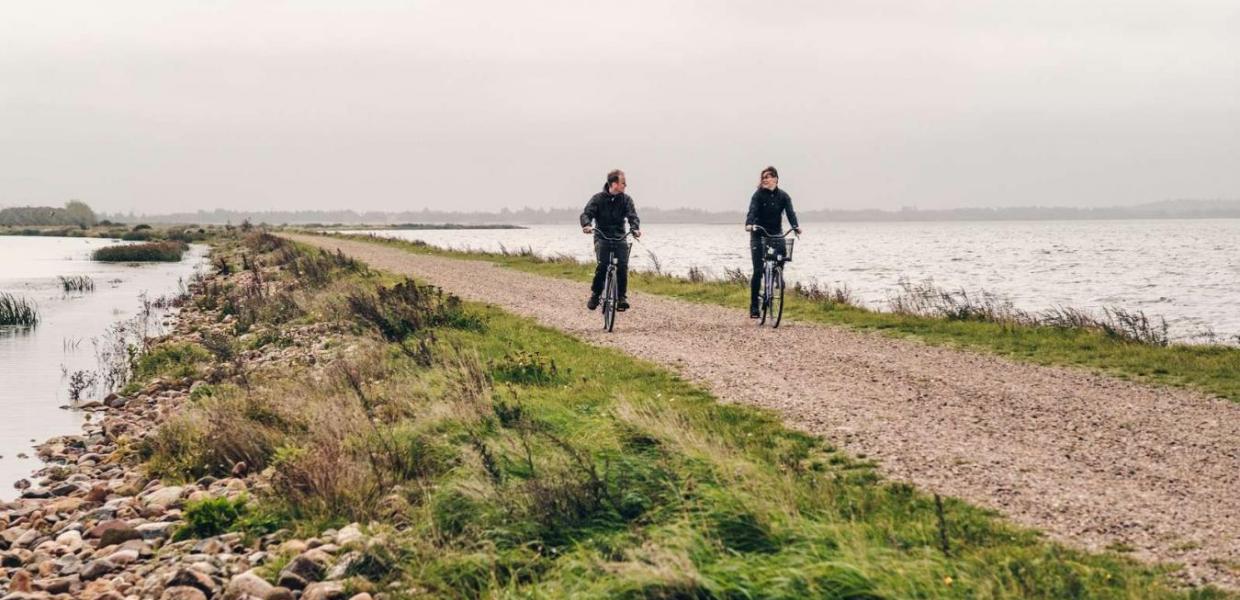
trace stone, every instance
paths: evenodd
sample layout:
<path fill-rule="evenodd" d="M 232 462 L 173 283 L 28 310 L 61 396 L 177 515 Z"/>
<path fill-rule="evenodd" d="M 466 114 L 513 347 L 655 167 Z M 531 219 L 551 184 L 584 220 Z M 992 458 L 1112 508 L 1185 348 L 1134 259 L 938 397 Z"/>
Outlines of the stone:
<path fill-rule="evenodd" d="M 26 531 L 13 542 L 13 546 L 24 547 L 31 547 L 39 538 L 41 533 L 36 530 L 31 529 Z"/>
<path fill-rule="evenodd" d="M 108 555 L 107 559 L 116 565 L 122 567 L 137 561 L 140 555 L 138 550 L 126 548 L 122 548 Z"/>
<path fill-rule="evenodd" d="M 125 521 L 117 519 L 113 519 L 101 522 L 87 531 L 85 537 L 90 538 L 100 538 L 106 532 L 113 529 L 126 528 L 130 527 Z"/>
<path fill-rule="evenodd" d="M 167 587 L 187 586 L 196 588 L 208 594 L 213 594 L 218 586 L 210 576 L 195 569 L 189 568 L 180 568 L 173 575 L 166 583 Z"/>
<path fill-rule="evenodd" d="M 106 483 L 97 483 L 91 487 L 84 499 L 89 502 L 102 502 L 107 499 L 108 492 L 108 488 Z"/>
<path fill-rule="evenodd" d="M 340 546 L 346 546 L 353 543 L 357 543 L 363 541 L 366 537 L 361 533 L 359 525 L 355 523 L 342 528 L 336 535 L 335 540 L 336 544 Z"/>
<path fill-rule="evenodd" d="M 295 597 L 292 591 L 284 587 L 275 587 L 264 597 L 264 600 L 294 600 Z"/>
<path fill-rule="evenodd" d="M 72 551 L 75 551 L 81 547 L 83 543 L 82 537 L 80 532 L 76 530 L 68 530 L 59 535 L 55 538 L 56 543 Z"/>
<path fill-rule="evenodd" d="M 7 589 L 11 592 L 32 592 L 32 577 L 30 573 L 23 569 L 19 569 L 14 573 Z"/>
<path fill-rule="evenodd" d="M 108 559 L 104 558 L 95 560 L 85 564 L 79 575 L 83 581 L 89 581 L 97 579 L 117 569 L 117 566 Z"/>
<path fill-rule="evenodd" d="M 62 594 L 69 593 L 81 581 L 76 577 L 61 577 L 41 580 L 35 582 L 36 587 L 51 594 Z"/>
<path fill-rule="evenodd" d="M 233 577 L 225 588 L 224 600 L 237 600 L 248 597 L 259 598 L 266 598 L 274 587 L 251 569 Z"/>
<path fill-rule="evenodd" d="M 164 508 L 175 505 L 179 500 L 185 488 L 179 486 L 170 486 L 158 489 L 148 494 L 145 498 L 145 504 L 149 507 L 153 507 Z"/>
<path fill-rule="evenodd" d="M 120 544 L 126 541 L 136 539 L 143 539 L 143 534 L 126 524 L 125 526 L 112 528 L 103 532 L 100 538 L 100 547 L 104 547 L 116 544 Z"/>
<path fill-rule="evenodd" d="M 343 588 L 343 584 L 339 582 L 321 582 L 308 585 L 301 596 L 301 600 L 346 600 L 347 596 Z"/>
<path fill-rule="evenodd" d="M 345 554 L 338 559 L 326 572 L 325 579 L 331 580 L 342 579 L 348 574 L 348 569 L 361 560 L 362 554 L 356 551 L 352 551 Z"/>
<path fill-rule="evenodd" d="M 160 600 L 207 600 L 208 596 L 202 591 L 195 587 L 183 586 L 167 587 L 160 597 Z"/>
<path fill-rule="evenodd" d="M 83 498 L 75 497 L 64 497 L 56 500 L 45 505 L 45 511 L 50 514 L 69 514 L 77 511 L 88 501 Z"/>
<path fill-rule="evenodd" d="M 31 487 L 24 490 L 21 495 L 22 498 L 35 499 L 43 499 L 52 497 L 51 491 L 44 487 Z"/>
<path fill-rule="evenodd" d="M 351 597 L 349 600 L 374 600 L 370 593 L 362 592 Z"/>
<path fill-rule="evenodd" d="M 153 523 L 147 523 L 139 525 L 135 528 L 140 534 L 142 539 L 150 540 L 155 539 L 160 539 L 168 537 L 177 526 L 175 522 L 157 522 Z"/>

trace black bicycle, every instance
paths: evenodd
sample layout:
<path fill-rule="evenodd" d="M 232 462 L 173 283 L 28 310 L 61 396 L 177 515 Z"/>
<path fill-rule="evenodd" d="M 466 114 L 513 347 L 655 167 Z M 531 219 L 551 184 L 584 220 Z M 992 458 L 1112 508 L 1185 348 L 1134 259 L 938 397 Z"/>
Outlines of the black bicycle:
<path fill-rule="evenodd" d="M 760 226 L 755 225 L 754 229 L 761 232 L 761 238 L 763 261 L 763 280 L 759 295 L 761 315 L 759 326 L 764 325 L 770 318 L 772 328 L 777 328 L 781 322 L 784 305 L 785 285 L 783 274 L 784 264 L 791 261 L 795 238 L 788 238 L 796 230 L 790 230 L 779 235 L 772 235 Z"/>
<path fill-rule="evenodd" d="M 605 331 L 611 332 L 614 327 L 618 302 L 619 303 L 617 274 L 618 268 L 618 258 L 614 251 L 619 247 L 623 247 L 628 254 L 631 244 L 627 239 L 633 235 L 631 231 L 618 238 L 612 238 L 605 235 L 600 232 L 596 232 L 599 238 L 608 242 L 608 264 L 601 301 L 603 327 Z"/>

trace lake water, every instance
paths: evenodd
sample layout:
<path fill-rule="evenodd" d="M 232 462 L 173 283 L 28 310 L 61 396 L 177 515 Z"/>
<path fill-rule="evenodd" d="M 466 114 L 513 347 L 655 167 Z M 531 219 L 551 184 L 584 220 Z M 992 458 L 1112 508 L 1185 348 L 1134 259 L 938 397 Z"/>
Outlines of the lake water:
<path fill-rule="evenodd" d="M 99 370 L 96 347 L 105 341 L 113 324 L 134 318 L 142 310 L 141 295 L 151 300 L 177 294 L 183 281 L 187 286 L 196 266 L 202 264 L 206 246 L 195 245 L 180 263 L 113 264 L 90 261 L 90 254 L 96 248 L 116 244 L 116 240 L 72 238 L 0 236 L 0 291 L 36 301 L 42 321 L 32 329 L 0 327 L 0 410 L 5 418 L 0 420 L 0 498 L 12 498 L 18 494 L 11 484 L 42 466 L 31 446 L 52 436 L 79 433 L 85 412 L 60 408 L 69 404 L 69 377 L 75 372 Z M 58 275 L 90 275 L 96 287 L 94 292 L 65 294 Z M 107 392 L 99 386 L 82 394 L 81 401 L 100 399 Z M 151 333 L 157 333 L 160 326 L 160 310 L 150 317 Z"/>
<path fill-rule="evenodd" d="M 813 281 L 848 288 L 868 305 L 882 309 L 903 278 L 915 282 L 931 280 L 938 286 L 1003 294 L 1022 309 L 1039 310 L 1062 306 L 1100 311 L 1104 307 L 1118 307 L 1166 317 L 1173 339 L 1205 342 L 1200 333 L 1213 330 L 1218 340 L 1236 344 L 1240 331 L 1240 219 L 1198 220 L 890 223 L 805 223 L 787 274 L 789 280 Z M 634 246 L 631 266 L 648 270 L 653 264 L 649 254 L 657 256 L 664 270 L 682 275 L 696 265 L 718 276 L 727 268 L 750 269 L 747 235 L 739 225 L 644 225 L 643 242 Z M 587 260 L 593 255 L 589 237 L 573 224 L 511 230 L 374 231 L 376 235 L 421 240 L 440 247 L 489 250 L 530 248 L 542 255 L 564 254 Z"/>

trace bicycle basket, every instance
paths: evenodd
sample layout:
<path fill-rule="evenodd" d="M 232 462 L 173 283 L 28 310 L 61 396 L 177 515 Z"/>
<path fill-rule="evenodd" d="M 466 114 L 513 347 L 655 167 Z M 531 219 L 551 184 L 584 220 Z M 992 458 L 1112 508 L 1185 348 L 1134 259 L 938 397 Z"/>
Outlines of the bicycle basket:
<path fill-rule="evenodd" d="M 792 259 L 795 238 L 790 237 L 788 238 L 764 238 L 765 256 L 769 257 L 773 257 L 784 262 L 790 262 Z"/>

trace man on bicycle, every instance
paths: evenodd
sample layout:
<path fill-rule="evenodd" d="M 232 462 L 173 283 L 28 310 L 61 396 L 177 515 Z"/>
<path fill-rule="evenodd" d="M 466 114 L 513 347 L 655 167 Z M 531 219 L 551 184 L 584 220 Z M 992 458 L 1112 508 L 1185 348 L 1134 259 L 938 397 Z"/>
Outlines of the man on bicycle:
<path fill-rule="evenodd" d="M 763 275 L 763 233 L 754 226 L 760 227 L 773 237 L 782 233 L 782 218 L 785 212 L 789 223 L 798 236 L 801 232 L 790 196 L 783 190 L 778 187 L 778 173 L 775 167 L 769 166 L 762 170 L 760 177 L 760 185 L 752 196 L 745 223 L 745 229 L 751 233 L 751 253 L 753 268 L 751 284 L 750 318 L 760 318 L 758 297 Z M 783 246 L 783 240 L 771 240 L 770 244 L 778 248 Z"/>
<path fill-rule="evenodd" d="M 624 236 L 626 219 L 634 238 L 640 238 L 639 220 L 632 198 L 625 193 L 626 181 L 624 172 L 618 169 L 610 172 L 602 191 L 594 195 L 587 203 L 580 218 L 583 233 L 593 233 L 597 264 L 587 308 L 594 311 L 599 304 L 608 265 L 609 254 L 614 253 L 618 260 L 617 268 L 618 300 L 615 310 L 624 311 L 630 307 L 626 297 L 627 283 L 628 245 L 622 242 L 606 241 L 603 236 L 620 239 Z"/>

